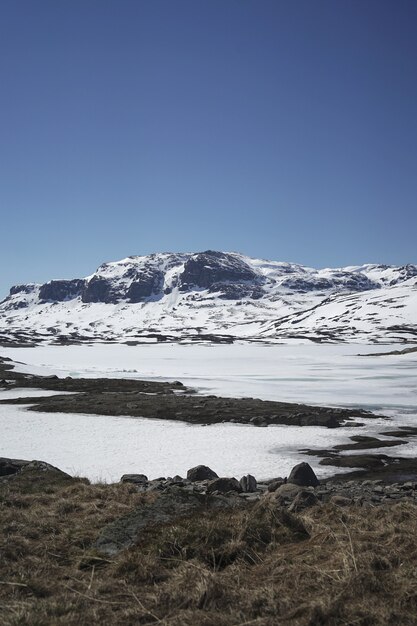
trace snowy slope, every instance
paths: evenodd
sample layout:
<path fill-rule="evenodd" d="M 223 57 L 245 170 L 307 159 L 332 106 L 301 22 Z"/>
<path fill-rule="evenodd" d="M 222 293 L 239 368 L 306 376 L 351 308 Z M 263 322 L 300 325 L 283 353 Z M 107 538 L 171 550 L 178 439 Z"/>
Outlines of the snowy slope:
<path fill-rule="evenodd" d="M 271 341 L 292 339 L 322 341 L 407 341 L 417 339 L 417 266 L 368 265 L 318 270 L 296 264 L 253 259 L 237 253 L 207 251 L 202 253 L 165 253 L 132 257 L 101 265 L 95 273 L 83 279 L 53 280 L 41 285 L 29 284 L 12 287 L 9 295 L 0 305 L 0 341 L 39 342 L 195 340 L 207 339 L 225 341 L 234 339 Z"/>

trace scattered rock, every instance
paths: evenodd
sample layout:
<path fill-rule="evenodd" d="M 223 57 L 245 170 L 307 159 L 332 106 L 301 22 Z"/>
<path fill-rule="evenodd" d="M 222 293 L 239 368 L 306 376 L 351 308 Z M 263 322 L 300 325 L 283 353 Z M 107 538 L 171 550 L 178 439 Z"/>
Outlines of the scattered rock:
<path fill-rule="evenodd" d="M 204 465 L 199 465 L 195 467 L 188 470 L 187 475 L 187 479 L 193 482 L 197 481 L 208 480 L 212 480 L 218 478 L 218 475 L 212 470 L 208 467 Z"/>

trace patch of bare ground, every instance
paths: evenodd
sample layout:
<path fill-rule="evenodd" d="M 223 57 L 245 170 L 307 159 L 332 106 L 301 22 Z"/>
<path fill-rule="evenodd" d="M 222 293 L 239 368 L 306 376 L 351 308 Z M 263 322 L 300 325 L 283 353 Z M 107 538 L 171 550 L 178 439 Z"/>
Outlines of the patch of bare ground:
<path fill-rule="evenodd" d="M 0 623 L 5 626 L 27 626 L 111 624 L 156 624 L 170 626 L 251 626 L 346 624 L 359 625 L 415 625 L 417 613 L 417 505 L 409 502 L 373 507 L 348 506 L 341 508 L 331 504 L 315 506 L 296 516 L 279 507 L 272 494 L 244 507 L 199 512 L 170 524 L 146 529 L 138 544 L 112 557 L 105 557 L 91 547 L 103 527 L 159 494 L 138 494 L 133 484 L 91 485 L 83 479 L 69 479 L 49 472 L 29 471 L 0 481 Z"/>

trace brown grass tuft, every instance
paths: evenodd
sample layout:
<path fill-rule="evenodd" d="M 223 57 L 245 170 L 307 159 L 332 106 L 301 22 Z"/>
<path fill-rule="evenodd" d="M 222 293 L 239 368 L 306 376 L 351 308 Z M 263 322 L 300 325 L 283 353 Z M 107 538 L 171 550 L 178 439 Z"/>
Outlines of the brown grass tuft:
<path fill-rule="evenodd" d="M 406 502 L 372 508 L 324 506 L 308 509 L 303 515 L 293 516 L 266 498 L 252 507 L 202 513 L 169 526 L 150 529 L 142 534 L 138 545 L 112 558 L 104 557 L 91 547 L 103 526 L 140 505 L 148 496 L 139 495 L 131 485 L 91 485 L 79 479 L 60 481 L 56 476 L 49 484 L 46 475 L 39 482 L 23 476 L 0 483 L 0 624 L 6 626 L 103 624 L 185 626 L 271 626 L 280 625 L 311 626 L 347 624 L 364 626 L 415 625 L 417 621 L 417 506 Z"/>

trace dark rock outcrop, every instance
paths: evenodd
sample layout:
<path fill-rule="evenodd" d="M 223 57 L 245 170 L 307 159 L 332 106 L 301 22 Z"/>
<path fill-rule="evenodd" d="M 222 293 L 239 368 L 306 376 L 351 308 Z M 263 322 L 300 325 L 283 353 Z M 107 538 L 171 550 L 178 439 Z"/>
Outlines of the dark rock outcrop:
<path fill-rule="evenodd" d="M 122 300 L 127 300 L 132 303 L 142 302 L 156 294 L 162 292 L 164 281 L 164 275 L 161 270 L 151 265 L 138 269 L 129 266 L 124 273 L 117 279 L 108 278 L 100 275 L 100 267 L 97 274 L 92 277 L 85 285 L 82 291 L 82 301 L 86 303 L 100 302 L 105 303 L 117 303 Z"/>
<path fill-rule="evenodd" d="M 238 300 L 244 298 L 258 299 L 263 297 L 265 294 L 261 286 L 254 284 L 246 283 L 214 283 L 209 289 L 209 293 L 220 293 L 219 298 L 225 300 Z"/>
<path fill-rule="evenodd" d="M 40 287 L 39 296 L 40 301 L 47 302 L 60 302 L 72 299 L 80 296 L 86 281 L 79 279 L 75 279 L 73 280 L 53 280 L 46 283 Z"/>
<path fill-rule="evenodd" d="M 228 282 L 239 283 L 249 281 L 256 283 L 259 279 L 258 275 L 253 271 L 251 267 L 236 255 L 213 251 L 208 251 L 196 254 L 187 260 L 184 266 L 184 270 L 180 277 L 180 290 L 185 291 L 197 288 L 207 289 L 218 283 L 223 283 Z"/>
<path fill-rule="evenodd" d="M 398 274 L 396 278 L 391 280 L 389 284 L 394 285 L 409 279 L 417 276 L 417 266 L 412 264 L 408 264 L 398 268 Z"/>
<path fill-rule="evenodd" d="M 9 295 L 14 295 L 22 293 L 27 294 L 33 293 L 36 289 L 36 285 L 32 284 L 23 284 L 19 285 L 11 286 L 10 290 Z"/>
<path fill-rule="evenodd" d="M 32 473 L 44 473 L 49 472 L 58 475 L 62 478 L 73 479 L 70 475 L 56 467 L 43 461 L 31 460 L 33 461 L 7 458 L 0 458 L 0 477 L 5 476 L 11 476 L 19 474 Z"/>
<path fill-rule="evenodd" d="M 25 464 L 21 469 L 20 473 L 23 474 L 30 472 L 40 473 L 39 472 L 45 473 L 49 472 L 59 476 L 60 478 L 64 478 L 72 480 L 72 477 L 67 473 L 52 465 L 48 463 L 43 461 L 34 460 Z"/>
<path fill-rule="evenodd" d="M 113 281 L 99 276 L 94 276 L 86 283 L 82 293 L 82 301 L 85 303 L 101 302 L 106 303 L 114 303 L 118 302 L 122 295 L 122 293 L 115 285 Z"/>
<path fill-rule="evenodd" d="M 345 271 L 341 272 L 333 272 L 331 278 L 311 276 L 299 277 L 290 277 L 282 282 L 282 287 L 301 293 L 306 293 L 312 291 L 322 291 L 335 289 L 356 292 L 380 288 L 379 284 L 373 281 L 363 274 L 356 272 L 349 273 Z"/>
<path fill-rule="evenodd" d="M 126 295 L 127 299 L 132 303 L 142 302 L 156 294 L 162 292 L 164 281 L 164 274 L 159 270 L 153 268 L 141 272 L 137 272 L 134 280 L 128 289 Z"/>
<path fill-rule="evenodd" d="M 6 458 L 0 458 L 0 476 L 7 476 L 11 475 L 16 474 L 22 469 L 22 467 L 28 463 L 28 461 L 14 459 Z"/>

